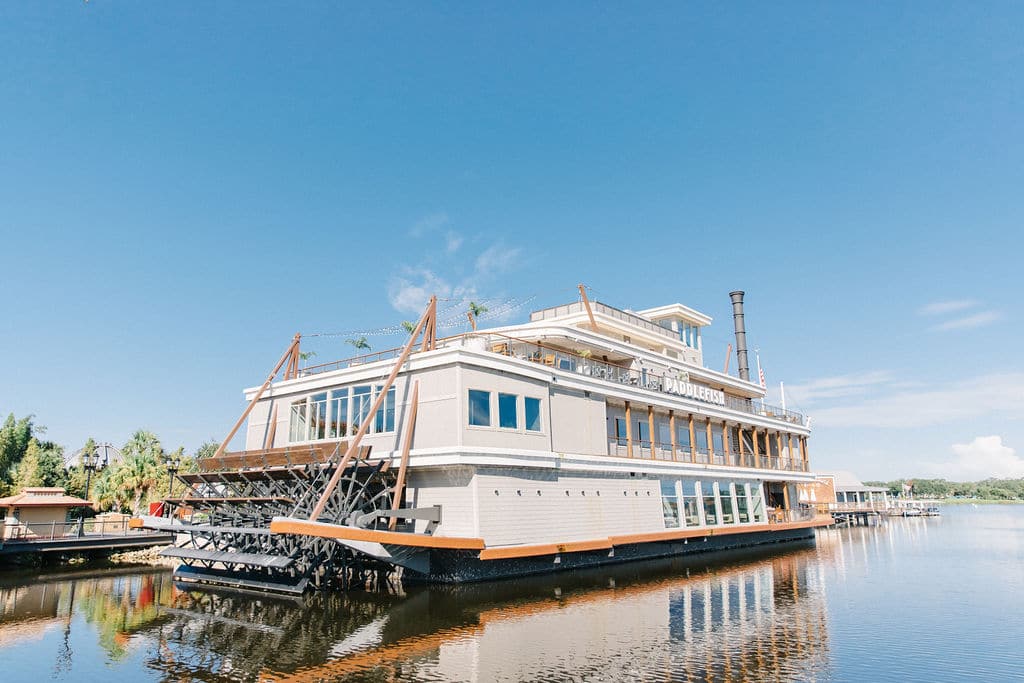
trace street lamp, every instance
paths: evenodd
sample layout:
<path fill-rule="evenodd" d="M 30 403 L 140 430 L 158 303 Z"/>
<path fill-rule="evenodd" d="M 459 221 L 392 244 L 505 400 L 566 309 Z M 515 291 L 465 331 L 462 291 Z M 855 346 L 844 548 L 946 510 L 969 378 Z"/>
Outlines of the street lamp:
<path fill-rule="evenodd" d="M 164 463 L 169 475 L 168 497 L 172 496 L 173 483 L 176 472 L 180 470 L 181 462 L 181 458 L 178 454 L 164 455 Z"/>
<path fill-rule="evenodd" d="M 85 497 L 88 501 L 91 482 L 92 473 L 100 467 L 99 463 L 100 457 L 96 450 L 84 453 L 82 457 L 82 464 L 87 474 L 86 496 Z"/>

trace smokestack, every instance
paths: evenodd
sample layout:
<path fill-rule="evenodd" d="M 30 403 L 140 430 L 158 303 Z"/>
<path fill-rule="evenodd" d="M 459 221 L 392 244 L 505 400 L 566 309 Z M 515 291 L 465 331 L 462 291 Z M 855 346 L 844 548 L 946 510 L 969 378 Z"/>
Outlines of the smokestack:
<path fill-rule="evenodd" d="M 743 301 L 744 295 L 744 291 L 732 291 L 730 297 L 732 302 L 733 310 L 739 378 L 749 382 L 750 378 L 748 356 L 745 331 Z"/>

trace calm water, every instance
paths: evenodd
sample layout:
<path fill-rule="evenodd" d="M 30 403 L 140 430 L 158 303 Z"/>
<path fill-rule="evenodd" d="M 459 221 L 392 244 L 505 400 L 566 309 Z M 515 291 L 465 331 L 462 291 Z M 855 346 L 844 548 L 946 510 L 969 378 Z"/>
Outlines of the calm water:
<path fill-rule="evenodd" d="M 109 571 L 0 581 L 0 681 L 251 681 L 442 681 L 713 680 L 872 681 L 1024 680 L 1024 506 L 947 507 L 939 519 L 894 519 L 881 527 L 820 531 L 817 544 L 730 555 L 725 558 L 638 564 L 585 573 L 453 588 L 410 589 L 400 594 L 316 595 L 303 601 L 224 593 L 179 591 L 166 571 Z"/>

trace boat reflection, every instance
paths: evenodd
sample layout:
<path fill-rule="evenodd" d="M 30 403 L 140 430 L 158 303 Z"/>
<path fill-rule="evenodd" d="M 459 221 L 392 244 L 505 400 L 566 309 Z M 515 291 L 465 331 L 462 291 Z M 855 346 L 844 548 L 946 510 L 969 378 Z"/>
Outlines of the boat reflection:
<path fill-rule="evenodd" d="M 36 630 L 78 628 L 71 615 L 83 616 L 109 662 L 134 651 L 154 679 L 318 681 L 353 680 L 710 680 L 815 679 L 827 668 L 829 648 L 823 580 L 813 547 L 801 544 L 772 552 L 740 551 L 713 559 L 687 558 L 600 568 L 583 572 L 451 587 L 417 587 L 406 591 L 313 595 L 301 600 L 250 594 L 181 590 L 165 571 L 93 576 L 0 588 L 0 651 L 29 639 Z M 72 679 L 78 666 L 68 649 L 63 667 Z"/>

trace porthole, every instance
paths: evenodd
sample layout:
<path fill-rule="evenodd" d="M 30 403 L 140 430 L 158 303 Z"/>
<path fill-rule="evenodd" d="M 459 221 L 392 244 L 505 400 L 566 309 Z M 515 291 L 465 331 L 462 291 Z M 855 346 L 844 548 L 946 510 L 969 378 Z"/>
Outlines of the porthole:
<path fill-rule="evenodd" d="M 494 493 L 497 497 L 499 495 L 499 491 L 496 489 L 495 491 L 494 489 Z"/>

